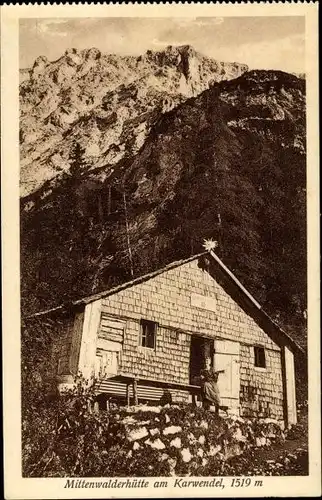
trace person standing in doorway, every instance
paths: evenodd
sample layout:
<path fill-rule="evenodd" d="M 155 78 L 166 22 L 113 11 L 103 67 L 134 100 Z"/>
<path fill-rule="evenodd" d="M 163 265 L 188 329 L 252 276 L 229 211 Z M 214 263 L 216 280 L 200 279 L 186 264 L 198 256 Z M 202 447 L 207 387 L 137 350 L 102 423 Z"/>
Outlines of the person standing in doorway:
<path fill-rule="evenodd" d="M 219 414 L 220 402 L 220 396 L 219 389 L 217 383 L 219 374 L 224 373 L 225 370 L 214 371 L 211 365 L 211 358 L 207 357 L 205 360 L 205 368 L 201 370 L 200 376 L 201 380 L 202 394 L 203 407 L 209 410 L 210 406 L 214 406 L 216 414 Z"/>

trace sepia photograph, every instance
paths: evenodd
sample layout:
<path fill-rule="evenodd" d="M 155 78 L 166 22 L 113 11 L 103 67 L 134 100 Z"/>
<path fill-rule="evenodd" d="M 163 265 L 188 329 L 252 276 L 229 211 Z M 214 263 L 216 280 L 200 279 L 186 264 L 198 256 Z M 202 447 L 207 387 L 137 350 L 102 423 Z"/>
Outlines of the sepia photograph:
<path fill-rule="evenodd" d="M 19 145 L 19 311 L 19 362 L 21 478 L 61 478 L 61 494 L 73 495 L 79 489 L 90 498 L 96 488 L 122 495 L 124 491 L 153 485 L 161 496 L 171 478 L 174 495 L 201 496 L 193 487 L 208 488 L 208 495 L 221 495 L 226 486 L 237 497 L 236 487 L 255 491 L 256 496 L 263 496 L 266 478 L 310 476 L 308 324 L 311 310 L 308 304 L 309 229 L 308 194 L 308 51 L 305 13 L 255 15 L 216 15 L 192 16 L 188 9 L 172 17 L 170 7 L 164 15 L 82 15 L 51 15 L 21 16 L 17 19 L 19 66 Z"/>

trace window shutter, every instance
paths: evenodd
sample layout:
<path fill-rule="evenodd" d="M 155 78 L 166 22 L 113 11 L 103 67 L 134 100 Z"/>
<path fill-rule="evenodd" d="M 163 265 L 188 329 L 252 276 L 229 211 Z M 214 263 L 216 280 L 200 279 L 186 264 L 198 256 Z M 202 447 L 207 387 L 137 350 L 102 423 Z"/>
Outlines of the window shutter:
<path fill-rule="evenodd" d="M 107 378 L 118 374 L 119 357 L 123 347 L 125 322 L 110 317 L 102 312 L 96 347 L 96 354 L 95 377 L 102 379 Z"/>
<path fill-rule="evenodd" d="M 115 342 L 123 343 L 124 337 L 124 322 L 115 319 L 110 317 L 103 313 L 102 312 L 99 333 L 99 338 L 104 339 Z"/>

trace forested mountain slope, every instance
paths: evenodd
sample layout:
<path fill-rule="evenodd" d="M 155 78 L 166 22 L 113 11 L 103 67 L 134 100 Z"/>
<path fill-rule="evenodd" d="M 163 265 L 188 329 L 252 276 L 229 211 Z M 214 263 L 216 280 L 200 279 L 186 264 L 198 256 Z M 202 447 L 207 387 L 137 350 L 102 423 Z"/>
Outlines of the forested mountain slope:
<path fill-rule="evenodd" d="M 156 114 L 136 147 L 114 161 L 113 166 L 88 154 L 85 142 L 86 120 L 82 125 L 82 134 L 67 134 L 68 147 L 64 153 L 68 167 L 30 190 L 21 203 L 22 306 L 25 314 L 96 292 L 160 267 L 172 261 L 200 251 L 203 238 L 212 238 L 219 241 L 217 253 L 271 315 L 299 341 L 305 344 L 306 284 L 306 190 L 305 81 L 287 73 L 275 71 L 249 71 L 234 79 L 211 83 L 210 87 L 195 97 L 181 97 L 169 111 L 163 110 Z M 106 135 L 108 141 L 112 129 L 108 128 Z"/>

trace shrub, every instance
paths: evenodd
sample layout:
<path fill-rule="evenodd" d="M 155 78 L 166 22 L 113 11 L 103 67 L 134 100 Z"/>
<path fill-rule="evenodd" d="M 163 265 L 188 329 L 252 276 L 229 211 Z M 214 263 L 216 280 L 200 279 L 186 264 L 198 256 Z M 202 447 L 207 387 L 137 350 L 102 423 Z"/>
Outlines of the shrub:
<path fill-rule="evenodd" d="M 33 399 L 28 400 L 29 406 L 23 406 L 22 431 L 22 457 L 23 475 L 29 477 L 54 476 L 79 476 L 102 475 L 106 467 L 106 452 L 113 446 L 116 436 L 120 445 L 118 429 L 120 425 L 115 421 L 111 426 L 107 412 L 102 412 L 98 414 L 93 411 L 93 404 L 95 396 L 93 389 L 86 386 L 80 379 L 75 388 L 49 399 L 35 395 Z"/>

